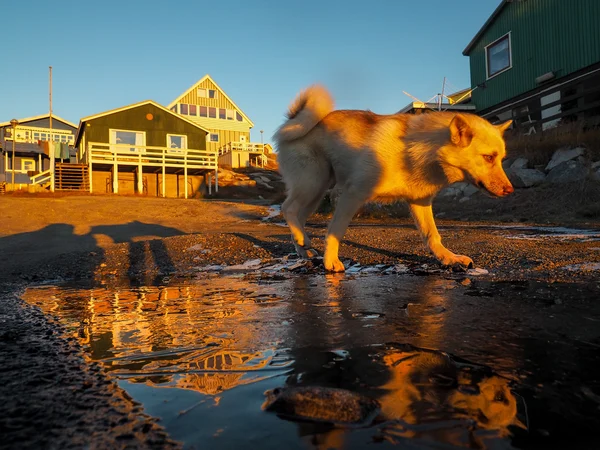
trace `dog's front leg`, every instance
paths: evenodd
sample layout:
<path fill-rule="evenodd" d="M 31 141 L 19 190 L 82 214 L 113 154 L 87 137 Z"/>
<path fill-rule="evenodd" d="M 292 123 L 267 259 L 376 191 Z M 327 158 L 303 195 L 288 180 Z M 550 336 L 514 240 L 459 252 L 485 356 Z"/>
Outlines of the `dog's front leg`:
<path fill-rule="evenodd" d="M 458 264 L 468 268 L 473 266 L 473 262 L 471 258 L 461 255 L 457 255 L 450 251 L 442 244 L 440 235 L 436 227 L 432 210 L 431 199 L 422 203 L 410 203 L 410 208 L 417 227 L 421 233 L 427 245 L 433 254 L 443 265 L 450 266 Z"/>

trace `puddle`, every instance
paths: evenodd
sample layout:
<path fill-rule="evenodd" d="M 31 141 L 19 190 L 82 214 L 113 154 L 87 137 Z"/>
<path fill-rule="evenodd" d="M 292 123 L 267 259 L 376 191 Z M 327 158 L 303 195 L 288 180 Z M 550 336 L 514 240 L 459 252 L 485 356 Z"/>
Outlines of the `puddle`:
<path fill-rule="evenodd" d="M 113 289 L 47 285 L 28 289 L 23 299 L 58 317 L 94 360 L 98 361 L 149 414 L 159 417 L 169 433 L 190 448 L 237 448 L 250 445 L 262 449 L 297 448 L 536 448 L 586 448 L 575 444 L 599 424 L 600 408 L 600 307 L 585 286 L 535 283 L 493 283 L 475 280 L 468 284 L 435 276 L 387 275 L 294 275 L 276 280 L 261 273 L 224 273 L 174 285 Z M 265 407 L 266 391 L 288 394 L 276 407 Z M 364 418 L 360 405 L 368 404 Z"/>
<path fill-rule="evenodd" d="M 509 239 L 530 240 L 554 240 L 580 242 L 591 242 L 600 240 L 600 230 L 578 229 L 563 227 L 531 227 L 514 225 L 516 226 L 490 226 L 485 228 L 492 228 L 510 232 L 512 233 L 504 236 Z"/>

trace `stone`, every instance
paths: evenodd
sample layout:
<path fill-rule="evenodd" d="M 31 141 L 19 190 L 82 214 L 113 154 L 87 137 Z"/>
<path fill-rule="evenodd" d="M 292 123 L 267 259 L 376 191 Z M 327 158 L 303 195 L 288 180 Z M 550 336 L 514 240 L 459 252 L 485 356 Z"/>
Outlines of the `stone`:
<path fill-rule="evenodd" d="M 588 169 L 585 165 L 577 161 L 569 160 L 554 167 L 547 175 L 546 180 L 549 183 L 566 183 L 579 181 L 584 179 L 588 173 Z"/>
<path fill-rule="evenodd" d="M 518 158 L 510 165 L 510 169 L 514 170 L 519 169 L 526 169 L 529 161 L 525 158 Z"/>
<path fill-rule="evenodd" d="M 512 171 L 509 178 L 511 182 L 515 188 L 526 188 L 538 185 L 542 183 L 545 180 L 546 176 L 543 172 L 535 169 L 517 169 Z"/>
<path fill-rule="evenodd" d="M 596 161 L 591 164 L 591 168 L 592 170 L 599 169 L 600 169 L 600 161 Z"/>
<path fill-rule="evenodd" d="M 471 184 L 468 184 L 463 190 L 462 192 L 465 197 L 469 197 L 479 191 L 479 188 Z"/>
<path fill-rule="evenodd" d="M 578 147 L 574 148 L 566 148 L 557 150 L 553 155 L 551 161 L 547 165 L 545 169 L 547 172 L 558 166 L 563 163 L 577 158 L 585 153 L 585 149 L 582 147 Z"/>

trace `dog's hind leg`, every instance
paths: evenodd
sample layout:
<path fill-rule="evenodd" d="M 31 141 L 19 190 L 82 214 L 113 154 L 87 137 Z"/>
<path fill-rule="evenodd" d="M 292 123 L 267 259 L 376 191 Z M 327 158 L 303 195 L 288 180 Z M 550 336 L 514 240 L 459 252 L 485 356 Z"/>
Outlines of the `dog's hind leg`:
<path fill-rule="evenodd" d="M 311 258 L 317 256 L 318 253 L 311 246 L 310 239 L 304 228 L 307 219 L 317 207 L 322 193 L 316 196 L 316 191 L 312 201 L 306 202 L 305 192 L 302 196 L 290 194 L 282 206 L 282 212 L 291 231 L 296 251 L 301 258 Z"/>
<path fill-rule="evenodd" d="M 326 238 L 326 245 L 324 257 L 324 266 L 327 271 L 340 272 L 345 271 L 345 267 L 339 259 L 339 245 L 354 215 L 370 196 L 370 192 L 358 192 L 354 189 L 350 190 L 345 190 L 340 196 L 337 202 L 333 218 L 329 226 Z"/>

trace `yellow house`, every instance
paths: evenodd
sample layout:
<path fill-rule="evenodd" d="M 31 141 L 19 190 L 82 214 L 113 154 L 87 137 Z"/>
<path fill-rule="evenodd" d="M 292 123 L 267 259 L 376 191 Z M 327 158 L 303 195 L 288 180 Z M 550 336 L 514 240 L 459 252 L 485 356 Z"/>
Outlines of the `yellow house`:
<path fill-rule="evenodd" d="M 167 106 L 170 110 L 181 115 L 208 130 L 206 150 L 216 150 L 219 155 L 219 165 L 233 167 L 263 166 L 266 162 L 264 143 L 250 143 L 250 129 L 255 125 L 249 118 L 227 95 L 208 74 L 207 74 Z"/>

